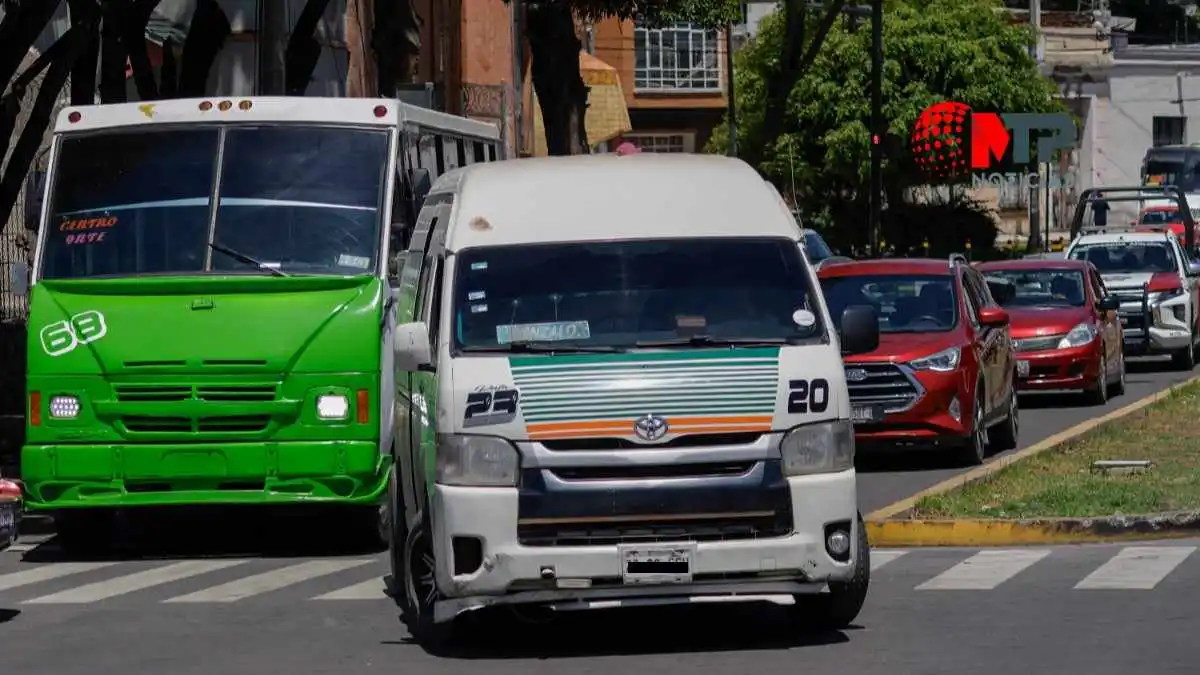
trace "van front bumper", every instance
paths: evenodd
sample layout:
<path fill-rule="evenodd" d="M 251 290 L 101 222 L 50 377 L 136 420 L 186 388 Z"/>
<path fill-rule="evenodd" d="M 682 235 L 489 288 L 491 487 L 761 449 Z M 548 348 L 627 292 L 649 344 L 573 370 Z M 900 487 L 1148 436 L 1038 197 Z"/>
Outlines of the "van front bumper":
<path fill-rule="evenodd" d="M 855 473 L 853 469 L 838 473 L 786 478 L 792 505 L 793 528 L 788 536 L 687 542 L 686 538 L 662 542 L 634 541 L 601 545 L 559 546 L 527 546 L 518 541 L 519 493 L 515 488 L 434 487 L 430 502 L 437 570 L 436 579 L 443 598 L 435 607 L 435 621 L 446 621 L 465 611 L 498 604 L 547 604 L 560 608 L 574 608 L 688 602 L 709 597 L 739 595 L 750 601 L 772 595 L 818 593 L 831 581 L 848 580 L 853 574 L 857 537 Z M 669 548 L 673 544 L 686 544 L 691 550 L 691 582 L 668 584 L 630 584 L 623 581 L 622 550 L 630 545 L 639 548 Z M 483 551 L 474 569 L 455 574 L 455 539 L 476 541 Z M 846 560 L 838 561 L 826 549 L 826 527 L 846 528 L 850 535 L 851 549 Z"/>

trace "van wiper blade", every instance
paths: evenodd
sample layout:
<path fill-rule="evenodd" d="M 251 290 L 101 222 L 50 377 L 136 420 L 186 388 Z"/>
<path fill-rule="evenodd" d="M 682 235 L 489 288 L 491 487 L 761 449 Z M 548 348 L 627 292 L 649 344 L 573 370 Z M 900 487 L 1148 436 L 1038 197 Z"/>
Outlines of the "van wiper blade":
<path fill-rule="evenodd" d="M 211 242 L 207 245 L 214 250 L 223 253 L 240 262 L 256 266 L 259 270 L 267 272 L 275 276 L 286 277 L 291 276 L 277 268 L 270 266 L 263 262 L 245 254 L 215 242 Z"/>
<path fill-rule="evenodd" d="M 585 346 L 567 345 L 539 342 L 515 342 L 506 344 L 491 346 L 472 346 L 464 347 L 460 350 L 465 353 L 550 353 L 554 352 L 561 353 L 615 353 L 627 351 L 623 348 L 612 346 Z"/>
<path fill-rule="evenodd" d="M 695 335 L 690 337 L 658 340 L 651 340 L 639 341 L 634 344 L 639 347 L 668 347 L 673 346 L 720 347 L 727 346 L 734 347 L 773 346 L 797 344 L 805 338 L 799 336 L 788 338 L 722 338 L 705 335 Z"/>

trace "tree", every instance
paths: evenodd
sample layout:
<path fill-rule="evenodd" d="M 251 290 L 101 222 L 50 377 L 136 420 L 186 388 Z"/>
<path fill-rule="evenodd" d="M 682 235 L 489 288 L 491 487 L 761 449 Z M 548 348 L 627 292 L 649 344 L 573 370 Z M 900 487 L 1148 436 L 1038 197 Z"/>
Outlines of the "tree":
<path fill-rule="evenodd" d="M 852 30 L 845 21 L 834 22 L 811 63 L 787 93 L 782 134 L 767 125 L 770 85 L 777 72 L 788 29 L 783 13 L 775 13 L 761 24 L 756 40 L 736 56 L 735 73 L 739 146 L 769 179 L 792 193 L 807 222 L 823 225 L 853 223 L 853 232 L 834 233 L 837 237 L 860 242 L 865 239 L 870 142 L 869 126 L 870 30 Z M 910 131 L 921 109 L 943 100 L 960 101 L 979 111 L 1041 112 L 1062 111 L 1053 82 L 1041 75 L 1029 51 L 1033 36 L 1028 27 L 1012 24 L 997 0 L 889 0 L 885 2 L 883 112 L 890 125 L 884 165 L 885 204 L 894 212 L 910 191 L 925 182 L 907 148 Z M 724 126 L 716 130 L 709 149 L 721 151 L 727 142 Z"/>
<path fill-rule="evenodd" d="M 637 18 L 655 24 L 677 21 L 689 21 L 708 27 L 721 27 L 740 16 L 740 3 L 735 0 L 529 0 L 525 5 L 525 39 L 529 47 L 531 80 L 541 108 L 548 153 L 552 155 L 585 154 L 589 151 L 585 125 L 588 91 L 579 68 L 579 56 L 582 46 L 576 30 L 576 19 L 595 20 L 608 17 L 627 19 Z"/>

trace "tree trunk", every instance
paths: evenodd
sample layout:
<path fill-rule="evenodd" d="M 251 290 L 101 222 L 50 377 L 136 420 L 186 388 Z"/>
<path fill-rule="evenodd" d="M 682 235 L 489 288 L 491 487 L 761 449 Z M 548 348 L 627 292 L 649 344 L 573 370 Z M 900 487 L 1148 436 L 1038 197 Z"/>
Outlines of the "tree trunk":
<path fill-rule="evenodd" d="M 290 96 L 303 96 L 308 87 L 320 56 L 322 47 L 315 38 L 315 32 L 319 22 L 330 4 L 330 0 L 307 0 L 295 23 L 286 49 L 285 68 L 285 93 Z"/>
<path fill-rule="evenodd" d="M 583 47 L 576 34 L 574 21 L 570 7 L 566 3 L 540 3 L 527 9 L 526 34 L 531 54 L 531 79 L 541 107 L 548 154 L 552 156 L 589 154 L 585 123 L 588 94 L 588 88 L 582 79 L 579 55 Z"/>
<path fill-rule="evenodd" d="M 16 10 L 8 9 L 0 23 L 0 92 L 11 79 L 45 27 L 56 12 L 61 0 L 30 0 L 20 4 Z"/>
<path fill-rule="evenodd" d="M 126 59 L 126 51 L 121 39 L 122 25 L 127 9 L 127 0 L 104 0 L 101 9 L 100 44 L 99 95 L 102 104 L 126 102 L 128 97 L 125 71 Z"/>
<path fill-rule="evenodd" d="M 158 100 L 159 94 L 150 59 L 147 52 L 145 31 L 154 10 L 162 0 L 132 0 L 125 15 L 122 30 L 122 42 L 127 53 L 139 99 L 145 101 Z"/>
<path fill-rule="evenodd" d="M 22 130 L 0 180 L 0 222 L 6 222 L 19 194 L 26 175 L 35 160 L 44 135 L 50 124 L 58 96 L 82 50 L 86 45 L 96 26 L 92 23 L 83 25 L 69 31 L 58 42 L 68 40 L 60 57 L 52 60 L 42 81 L 25 126 Z"/>
<path fill-rule="evenodd" d="M 415 81 L 417 60 L 421 46 L 420 28 L 422 24 L 412 0 L 375 0 L 374 17 L 375 27 L 370 42 L 375 53 L 379 96 L 387 98 L 395 97 L 399 84 L 410 84 Z"/>
<path fill-rule="evenodd" d="M 784 132 L 786 127 L 788 98 L 798 82 L 814 62 L 821 46 L 847 2 L 841 0 L 830 0 L 820 24 L 805 49 L 807 26 L 807 0 L 784 0 L 783 5 L 785 32 L 779 68 L 767 78 L 763 122 L 761 152 L 767 152 Z M 761 163 L 766 157 L 759 155 L 751 158 L 752 166 Z"/>
<path fill-rule="evenodd" d="M 70 96 L 71 104 L 76 106 L 94 104 L 96 99 L 96 72 L 99 55 L 99 38 L 98 31 L 92 30 L 81 50 L 70 76 Z M 67 0 L 71 24 L 74 29 L 87 22 L 94 28 L 99 28 L 96 18 L 100 11 L 97 0 Z"/>
<path fill-rule="evenodd" d="M 211 68 L 224 42 L 231 33 L 231 26 L 227 17 L 215 0 L 197 0 L 196 8 L 185 41 L 181 57 L 178 93 L 180 98 L 203 97 L 207 90 L 207 82 Z"/>

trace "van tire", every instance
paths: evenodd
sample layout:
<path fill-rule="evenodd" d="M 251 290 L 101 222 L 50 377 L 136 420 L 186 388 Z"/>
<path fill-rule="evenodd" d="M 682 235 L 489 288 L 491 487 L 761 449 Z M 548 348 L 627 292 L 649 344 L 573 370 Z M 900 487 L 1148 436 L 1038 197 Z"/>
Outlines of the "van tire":
<path fill-rule="evenodd" d="M 829 582 L 829 592 L 796 598 L 795 611 L 803 612 L 801 619 L 803 623 L 819 631 L 836 631 L 843 630 L 851 626 L 859 614 L 866 600 L 870 583 L 870 549 L 864 522 L 860 513 L 857 517 L 856 555 L 852 576 L 848 581 Z"/>
<path fill-rule="evenodd" d="M 436 565 L 432 543 L 432 529 L 427 517 L 423 515 L 414 528 L 407 533 L 403 553 L 403 580 L 401 600 L 402 618 L 414 640 L 431 654 L 439 654 L 451 646 L 456 636 L 456 620 L 439 623 L 435 622 L 432 603 L 427 601 L 430 595 L 438 593 L 434 573 Z"/>
<path fill-rule="evenodd" d="M 388 482 L 386 513 L 382 525 L 387 533 L 387 544 L 389 568 L 388 593 L 398 603 L 403 601 L 405 584 L 403 556 L 407 535 L 407 525 L 403 508 L 403 499 L 398 488 L 398 466 L 394 464 Z"/>

